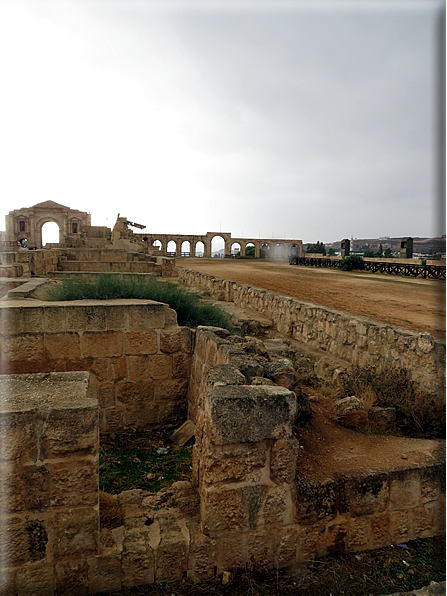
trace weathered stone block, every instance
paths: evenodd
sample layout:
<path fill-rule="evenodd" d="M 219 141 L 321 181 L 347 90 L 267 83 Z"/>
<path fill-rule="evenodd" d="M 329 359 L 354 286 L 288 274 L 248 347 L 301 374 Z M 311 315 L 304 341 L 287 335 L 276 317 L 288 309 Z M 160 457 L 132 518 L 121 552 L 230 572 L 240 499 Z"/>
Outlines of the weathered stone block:
<path fill-rule="evenodd" d="M 14 362 L 15 361 L 28 362 L 42 359 L 44 352 L 44 345 L 43 334 L 24 333 L 20 335 L 14 335 L 4 336 L 0 338 L 2 349 L 1 355 L 3 363 L 7 364 L 10 361 Z"/>
<path fill-rule="evenodd" d="M 46 333 L 64 333 L 67 329 L 66 310 L 63 306 L 59 305 L 57 306 L 46 306 L 43 310 L 43 330 Z"/>
<path fill-rule="evenodd" d="M 255 386 L 225 386 L 216 387 L 206 394 L 206 414 L 210 428 L 210 440 L 216 444 L 222 444 L 252 442 L 260 442 L 266 439 L 278 438 L 285 432 L 285 428 L 292 425 L 296 412 L 296 395 L 283 387 Z"/>
<path fill-rule="evenodd" d="M 201 465 L 202 467 L 202 480 L 206 486 L 211 486 L 224 483 L 224 484 L 236 482 L 259 482 L 263 473 L 267 478 L 268 470 L 264 469 L 266 462 L 266 444 L 249 444 L 227 445 L 210 447 L 206 442 L 202 447 Z"/>
<path fill-rule="evenodd" d="M 69 304 L 65 306 L 66 311 L 67 323 L 67 331 L 82 331 L 86 330 L 87 324 L 87 316 L 85 306 L 81 306 Z"/>
<path fill-rule="evenodd" d="M 278 440 L 273 444 L 271 452 L 270 471 L 271 480 L 278 484 L 284 483 L 291 484 L 295 477 L 298 454 L 299 454 L 299 444 L 296 438 L 292 436 L 293 437 Z"/>
<path fill-rule="evenodd" d="M 53 555 L 56 560 L 62 557 L 82 557 L 98 553 L 99 543 L 99 512 L 91 507 L 81 507 L 75 511 L 68 509 L 68 510 L 55 512 L 53 519 L 52 537 L 53 543 Z"/>
<path fill-rule="evenodd" d="M 17 460 L 15 465 L 27 462 L 35 462 L 37 459 L 37 439 L 35 433 L 35 413 L 31 411 L 25 412 L 0 412 L 0 435 L 2 443 L 2 447 L 0 455 L 0 462 L 4 462 L 10 460 Z"/>
<path fill-rule="evenodd" d="M 80 460 L 58 463 L 49 463 L 47 466 L 49 477 L 48 483 L 49 507 L 64 507 L 94 506 L 98 504 L 99 487 L 98 482 L 98 461 Z"/>
<path fill-rule="evenodd" d="M 153 380 L 163 380 L 168 379 L 171 375 L 171 357 L 164 355 L 155 355 L 150 358 L 149 363 L 149 373 Z"/>
<path fill-rule="evenodd" d="M 47 356 L 48 356 L 52 359 L 81 359 L 81 353 L 80 338 L 78 333 L 67 332 L 65 333 L 46 333 L 44 337 L 44 348 Z"/>
<path fill-rule="evenodd" d="M 397 511 L 393 511 L 390 515 L 390 534 L 392 543 L 399 543 L 404 542 L 413 538 L 412 521 L 410 517 L 410 512 L 407 510 L 401 510 Z"/>
<path fill-rule="evenodd" d="M 23 520 L 20 516 L 5 516 L 0 527 L 0 547 L 3 553 L 7 553 L 7 566 L 14 567 L 31 562 L 44 561 L 47 556 L 48 530 L 46 521 L 42 519 Z"/>
<path fill-rule="evenodd" d="M 183 574 L 187 569 L 186 555 L 187 551 L 186 540 L 184 535 L 173 516 L 159 518 L 160 528 L 160 541 L 157 549 L 156 560 L 156 570 L 155 577 L 156 581 L 170 580 L 182 578 Z"/>
<path fill-rule="evenodd" d="M 173 355 L 172 368 L 172 373 L 174 378 L 189 378 L 191 360 L 191 356 L 187 354 L 178 353 Z"/>
<path fill-rule="evenodd" d="M 131 381 L 121 381 L 116 384 L 116 397 L 121 403 L 129 406 L 140 405 L 153 402 L 155 386 L 153 382 L 149 380 L 146 381 L 133 382 Z"/>
<path fill-rule="evenodd" d="M 140 382 L 149 378 L 150 378 L 150 359 L 146 356 L 127 356 L 129 379 L 133 381 Z"/>
<path fill-rule="evenodd" d="M 42 426 L 39 432 L 40 436 L 41 459 L 49 459 L 72 453 L 96 454 L 98 450 L 98 444 L 99 440 L 98 431 L 98 417 L 97 404 L 92 400 L 88 400 L 93 404 L 89 407 L 88 403 L 82 408 L 72 410 L 68 409 L 55 410 L 43 414 Z"/>
<path fill-rule="evenodd" d="M 225 532 L 220 538 L 218 542 L 217 557 L 217 572 L 220 573 L 223 571 L 232 571 L 236 568 L 243 568 L 248 560 L 247 545 L 247 536 L 245 533 L 235 532 Z"/>
<path fill-rule="evenodd" d="M 98 387 L 98 399 L 100 408 L 104 408 L 113 407 L 115 404 L 115 384 L 112 382 L 101 382 Z"/>
<path fill-rule="evenodd" d="M 111 375 L 112 379 L 116 381 L 124 379 L 128 377 L 128 362 L 126 357 L 122 357 L 124 358 L 112 359 L 110 362 L 109 374 Z"/>
<path fill-rule="evenodd" d="M 151 301 L 141 301 L 141 303 L 133 305 L 127 307 L 127 316 L 128 318 L 127 327 L 129 331 L 145 331 L 149 329 L 157 329 L 164 328 L 165 324 L 165 305 Z"/>
<path fill-rule="evenodd" d="M 287 526 L 292 524 L 294 516 L 294 509 L 292 493 L 290 486 L 268 486 L 263 492 L 259 515 L 257 521 L 257 525 L 266 527 L 271 526 Z M 253 528 L 253 522 L 249 519 L 250 528 Z"/>
<path fill-rule="evenodd" d="M 17 572 L 17 590 L 19 596 L 54 596 L 54 587 L 53 566 L 51 563 L 43 562 L 34 563 L 21 567 Z"/>
<path fill-rule="evenodd" d="M 56 562 L 54 566 L 55 580 L 55 585 L 58 595 L 65 596 L 88 596 L 88 565 L 87 560 L 71 559 Z"/>
<path fill-rule="evenodd" d="M 155 392 L 154 397 L 157 402 L 167 401 L 176 402 L 187 399 L 186 398 L 188 387 L 188 379 L 174 379 L 172 380 L 166 380 L 157 382 L 155 386 Z"/>
<path fill-rule="evenodd" d="M 102 332 L 98 331 L 93 331 L 91 332 L 84 332 L 82 335 L 82 349 L 84 357 L 91 357 L 95 358 L 108 357 L 118 357 L 123 355 L 123 334 L 119 331 L 106 331 Z"/>
<path fill-rule="evenodd" d="M 200 507 L 201 511 L 201 520 L 204 533 L 212 537 L 220 535 L 224 532 L 232 531 L 236 531 L 240 532 L 247 529 L 249 524 L 249 513 L 253 528 L 255 527 L 258 512 L 261 504 L 262 494 L 264 487 L 258 486 L 244 487 L 246 490 L 242 493 L 236 489 L 208 490 L 202 490 Z"/>
<path fill-rule="evenodd" d="M 118 555 L 110 555 L 106 556 L 96 556 L 88 559 L 89 571 L 89 594 L 96 594 L 106 592 L 119 590 L 122 586 L 122 580 L 121 557 Z"/>
<path fill-rule="evenodd" d="M 383 512 L 387 510 L 389 502 L 390 493 L 388 481 L 388 474 L 384 473 L 360 474 L 356 473 L 351 475 L 348 474 L 340 478 L 339 487 L 339 507 L 340 513 L 345 513 L 351 516 L 358 516 L 371 515 Z"/>
<path fill-rule="evenodd" d="M 279 569 L 292 565 L 296 562 L 298 539 L 298 531 L 296 526 L 291 526 L 280 529 L 276 536 L 274 552 L 274 566 Z"/>
<path fill-rule="evenodd" d="M 129 355 L 138 355 L 155 354 L 157 353 L 158 345 L 157 331 L 154 329 L 150 329 L 146 331 L 140 331 L 126 332 L 124 336 L 125 338 L 125 353 Z"/>
<path fill-rule="evenodd" d="M 105 314 L 106 330 L 116 330 L 125 329 L 126 325 L 126 305 L 113 304 L 107 306 L 105 310 Z"/>
<path fill-rule="evenodd" d="M 391 510 L 400 510 L 413 508 L 419 506 L 419 501 L 421 489 L 420 480 L 420 474 L 418 470 L 411 471 L 409 470 L 401 470 L 391 474 L 390 487 L 390 506 Z"/>
<path fill-rule="evenodd" d="M 190 353 L 192 348 L 191 339 L 191 330 L 187 327 L 179 327 L 175 329 L 163 330 L 160 333 L 160 350 L 164 353 L 173 353 L 175 352 Z"/>
<path fill-rule="evenodd" d="M 208 579 L 214 575 L 214 567 L 216 559 L 216 541 L 202 534 L 199 526 L 191 529 L 190 525 L 191 539 L 189 547 L 188 577 L 196 578 L 200 580 Z"/>

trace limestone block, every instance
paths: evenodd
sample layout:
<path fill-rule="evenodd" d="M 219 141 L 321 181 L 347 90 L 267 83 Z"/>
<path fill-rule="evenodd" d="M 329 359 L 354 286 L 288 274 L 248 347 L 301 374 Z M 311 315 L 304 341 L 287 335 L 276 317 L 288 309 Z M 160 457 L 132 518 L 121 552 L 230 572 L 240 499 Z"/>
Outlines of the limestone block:
<path fill-rule="evenodd" d="M 250 383 L 252 378 L 257 377 L 262 377 L 265 373 L 265 369 L 263 365 L 259 363 L 256 359 L 245 354 L 231 353 L 230 355 L 229 362 L 238 368 L 238 369 L 244 376 L 247 380 L 248 383 Z M 234 349 L 232 346 L 232 352 Z"/>
<path fill-rule="evenodd" d="M 433 508 L 429 507 L 420 507 L 413 510 L 413 528 L 414 534 L 417 538 L 421 538 L 433 536 L 433 531 L 434 513 Z"/>
<path fill-rule="evenodd" d="M 292 436 L 293 437 L 278 440 L 273 444 L 271 452 L 270 471 L 270 476 L 272 481 L 278 484 L 286 483 L 290 484 L 294 481 L 299 450 L 299 444 L 296 438 Z"/>
<path fill-rule="evenodd" d="M 160 348 L 161 352 L 166 353 L 182 352 L 183 353 L 191 353 L 192 347 L 191 336 L 192 338 L 191 330 L 187 327 L 179 327 L 175 329 L 163 330 L 160 333 Z"/>
<path fill-rule="evenodd" d="M 391 543 L 390 530 L 390 517 L 388 513 L 384 513 L 375 515 L 371 518 L 370 527 L 370 537 L 371 541 L 370 546 L 372 548 L 380 548 L 388 545 Z"/>
<path fill-rule="evenodd" d="M 214 576 L 214 568 L 216 557 L 216 541 L 202 534 L 200 527 L 190 526 L 191 540 L 189 547 L 188 570 L 188 577 L 196 578 L 200 580 L 204 580 Z"/>
<path fill-rule="evenodd" d="M 169 410 L 169 413 L 166 418 L 162 418 L 161 408 L 159 404 L 149 403 L 138 405 L 124 411 L 122 421 L 122 425 L 126 428 L 144 428 L 150 425 L 156 425 L 163 422 L 164 423 L 169 420 L 170 414 L 172 413 L 172 409 Z"/>
<path fill-rule="evenodd" d="M 116 330 L 125 329 L 126 325 L 126 306 L 117 304 L 108 304 L 105 310 L 105 321 L 107 330 Z"/>
<path fill-rule="evenodd" d="M 49 480 L 47 467 L 31 465 L 8 470 L 2 473 L 2 490 L 0 493 L 0 504 L 1 510 L 5 512 L 39 511 L 49 506 L 48 483 Z"/>
<path fill-rule="evenodd" d="M 93 400 L 89 400 L 82 408 L 53 410 L 43 422 L 40 434 L 40 439 L 41 459 L 45 459 L 56 458 L 70 453 L 87 454 L 91 454 L 95 455 L 99 450 L 98 443 L 99 439 L 98 432 L 98 416 L 97 405 Z"/>
<path fill-rule="evenodd" d="M 101 382 L 98 387 L 98 399 L 100 408 L 104 408 L 113 407 L 115 404 L 115 384 L 112 382 Z"/>
<path fill-rule="evenodd" d="M 326 537 L 326 547 L 328 555 L 335 555 L 345 553 L 347 546 L 348 524 L 346 519 L 341 519 L 336 522 L 338 523 L 333 523 L 327 526 Z"/>
<path fill-rule="evenodd" d="M 321 556 L 326 554 L 326 528 L 324 522 L 320 522 L 310 526 L 298 527 L 297 530 L 297 562 L 303 562 L 311 560 L 317 556 Z"/>
<path fill-rule="evenodd" d="M 414 538 L 412 523 L 410 516 L 410 512 L 407 510 L 401 510 L 399 511 L 394 511 L 390 513 L 390 535 L 392 543 L 401 543 Z"/>
<path fill-rule="evenodd" d="M 88 565 L 87 560 L 71 559 L 70 557 L 69 559 L 56 562 L 54 567 L 55 575 L 55 586 L 58 595 L 65 596 L 88 596 Z"/>
<path fill-rule="evenodd" d="M 147 531 L 135 530 L 137 531 L 128 532 L 124 539 L 122 557 L 122 582 L 124 587 L 130 587 L 154 583 L 155 563 L 154 552 L 149 543 Z"/>
<path fill-rule="evenodd" d="M 225 571 L 232 571 L 236 568 L 244 568 L 248 559 L 247 550 L 247 535 L 239 532 L 225 532 L 219 539 L 217 553 L 217 571 L 219 574 Z"/>
<path fill-rule="evenodd" d="M 177 402 L 186 399 L 188 387 L 188 379 L 174 379 L 168 380 L 158 381 L 155 387 L 154 399 L 159 403 L 165 401 Z"/>
<path fill-rule="evenodd" d="M 155 387 L 153 382 L 149 380 L 146 381 L 133 382 L 131 381 L 119 381 L 116 385 L 116 398 L 123 404 L 130 406 L 134 406 L 140 404 L 153 402 Z"/>
<path fill-rule="evenodd" d="M 413 508 L 418 506 L 419 502 L 421 489 L 420 474 L 418 470 L 404 470 L 406 469 L 391 473 L 390 486 L 390 510 L 400 510 Z"/>
<path fill-rule="evenodd" d="M 294 499 L 290 486 L 268 486 L 263 492 L 257 523 L 258 527 L 262 526 L 266 528 L 270 526 L 287 526 L 292 524 L 295 512 L 293 503 Z M 253 523 L 249 517 L 249 524 L 252 529 Z"/>
<path fill-rule="evenodd" d="M 125 340 L 125 353 L 129 355 L 137 355 L 156 354 L 158 347 L 158 340 L 157 331 L 154 329 L 150 329 L 146 331 L 137 331 L 127 332 L 124 334 Z"/>
<path fill-rule="evenodd" d="M 95 594 L 112 591 L 120 590 L 122 586 L 122 578 L 121 559 L 120 555 L 108 555 L 104 556 L 96 556 L 88 559 L 89 571 L 89 594 Z"/>
<path fill-rule="evenodd" d="M 172 373 L 174 378 L 189 378 L 190 373 L 191 361 L 191 357 L 189 354 L 177 353 L 172 355 Z"/>
<path fill-rule="evenodd" d="M 81 306 L 75 305 L 70 304 L 65 306 L 67 322 L 67 331 L 82 331 L 86 330 L 87 326 L 87 316 L 85 306 Z"/>
<path fill-rule="evenodd" d="M 245 385 L 247 382 L 245 376 L 241 373 L 237 367 L 231 364 L 218 364 L 208 369 L 205 374 L 205 383 L 207 387 L 211 388 L 215 386 L 234 385 Z"/>
<path fill-rule="evenodd" d="M 258 532 L 249 532 L 247 535 L 247 567 L 250 569 L 265 569 L 273 567 L 275 560 L 275 535 L 271 532 L 260 531 Z"/>
<path fill-rule="evenodd" d="M 72 460 L 68 462 L 50 463 L 47 466 L 49 477 L 48 483 L 49 507 L 64 507 L 94 506 L 98 504 L 99 487 L 98 482 L 98 461 L 80 460 Z"/>
<path fill-rule="evenodd" d="M 261 504 L 262 494 L 265 488 L 261 486 L 251 486 L 240 489 L 204 490 L 201 491 L 201 520 L 204 533 L 212 537 L 215 537 L 225 532 L 241 532 L 248 529 L 249 525 L 249 517 L 252 528 L 256 527 L 257 516 Z"/>
<path fill-rule="evenodd" d="M 20 334 L 29 330 L 23 328 L 22 320 L 22 316 L 23 308 L 10 308 L 4 307 L 0 309 L 0 333 L 3 335 L 13 335 Z"/>
<path fill-rule="evenodd" d="M 78 333 L 70 332 L 66 332 L 64 333 L 46 333 L 44 336 L 44 348 L 47 356 L 48 356 L 52 359 L 81 359 L 81 353 L 80 338 Z"/>
<path fill-rule="evenodd" d="M 186 539 L 181 529 L 177 524 L 173 516 L 159 518 L 160 528 L 160 541 L 156 553 L 156 570 L 155 577 L 156 581 L 167 581 L 182 578 L 185 571 L 187 571 L 187 562 L 186 558 L 187 550 Z"/>
<path fill-rule="evenodd" d="M 340 513 L 345 513 L 355 517 L 359 516 L 370 515 L 385 512 L 389 505 L 390 492 L 387 473 L 374 473 L 370 474 L 366 473 L 361 474 L 357 473 L 352 475 L 346 474 L 339 483 L 339 509 Z"/>
<path fill-rule="evenodd" d="M 69 509 L 55 512 L 53 518 L 52 532 L 53 550 L 53 555 L 56 560 L 62 557 L 72 556 L 76 558 L 97 554 L 99 547 L 99 511 L 91 507 L 82 507 L 75 510 Z"/>
<path fill-rule="evenodd" d="M 295 394 L 282 387 L 256 386 L 217 386 L 206 394 L 206 416 L 210 427 L 210 440 L 215 444 L 222 444 L 253 442 L 260 442 L 266 439 L 277 438 L 284 432 L 284 427 L 291 426 L 296 414 L 296 398 Z"/>
<path fill-rule="evenodd" d="M 143 301 L 139 304 L 132 305 L 127 307 L 127 327 L 129 331 L 144 331 L 150 329 L 157 329 L 164 328 L 165 324 L 165 305 L 160 303 L 149 301 Z"/>
<path fill-rule="evenodd" d="M 63 306 L 59 305 L 57 306 L 46 306 L 43 310 L 43 330 L 46 333 L 63 333 L 67 331 L 66 310 Z"/>
<path fill-rule="evenodd" d="M 5 367 L 5 364 L 10 361 L 14 362 L 17 361 L 27 363 L 31 361 L 40 360 L 42 359 L 44 352 L 44 343 L 42 334 L 25 333 L 20 335 L 1 336 L 0 340 L 2 347 L 1 357 L 3 362 L 2 366 Z"/>
<path fill-rule="evenodd" d="M 279 569 L 292 565 L 296 562 L 297 555 L 298 535 L 298 531 L 297 526 L 288 526 L 279 530 L 275 540 L 274 559 L 274 566 Z"/>
<path fill-rule="evenodd" d="M 41 307 L 26 307 L 22 309 L 22 324 L 24 332 L 41 333 L 44 331 L 44 309 Z"/>
<path fill-rule="evenodd" d="M 266 376 L 272 380 L 278 385 L 291 389 L 296 385 L 297 380 L 294 371 L 293 363 L 287 358 L 278 358 L 268 365 Z"/>
<path fill-rule="evenodd" d="M 346 544 L 349 550 L 353 550 L 365 548 L 367 547 L 369 540 L 370 518 L 365 516 L 366 517 L 356 517 L 350 518 L 348 526 L 348 536 L 346 542 Z"/>
<path fill-rule="evenodd" d="M 48 524 L 46 520 L 37 518 L 30 520 L 25 520 L 21 517 L 17 516 L 5 516 L 0 527 L 0 547 L 3 553 L 7 553 L 8 565 L 11 567 L 21 566 L 30 562 L 45 561 L 47 557 L 46 551 L 48 540 Z"/>
<path fill-rule="evenodd" d="M 154 380 L 164 380 L 170 378 L 171 374 L 171 357 L 164 355 L 155 355 L 150 358 L 149 363 L 149 371 L 150 377 Z"/>
<path fill-rule="evenodd" d="M 296 490 L 297 494 L 296 505 L 296 518 L 298 522 L 308 524 L 314 524 L 319 520 L 326 518 L 334 518 L 336 514 L 336 501 L 338 489 L 337 483 L 332 479 L 319 482 L 302 478 L 297 478 L 296 483 Z"/>
<path fill-rule="evenodd" d="M 128 371 L 129 379 L 133 381 L 140 382 L 146 380 L 150 378 L 151 368 L 151 363 L 150 359 L 146 356 L 127 356 Z"/>
<path fill-rule="evenodd" d="M 82 346 L 83 356 L 96 358 L 107 357 L 119 357 L 123 355 L 123 334 L 119 331 L 93 331 L 91 332 L 84 332 L 82 335 Z"/>
<path fill-rule="evenodd" d="M 42 562 L 24 565 L 17 572 L 17 592 L 18 596 L 54 596 L 54 586 L 53 567 L 52 563 Z"/>
<path fill-rule="evenodd" d="M 268 470 L 264 470 L 266 463 L 266 445 L 262 443 L 260 444 L 245 444 L 214 446 L 209 446 L 207 440 L 202 447 L 202 480 L 206 486 L 218 485 L 223 483 L 242 482 L 259 482 L 263 473 L 267 478 L 268 474 Z"/>
<path fill-rule="evenodd" d="M 428 503 L 436 502 L 440 499 L 442 492 L 445 492 L 445 467 L 436 465 L 436 466 L 427 467 L 421 470 L 421 489 L 420 504 L 424 505 Z"/>
<path fill-rule="evenodd" d="M 126 357 L 121 358 L 113 359 L 110 362 L 110 369 L 109 369 L 112 379 L 116 381 L 118 380 L 122 380 L 128 377 L 128 361 Z"/>
<path fill-rule="evenodd" d="M 6 461 L 11 460 L 16 460 L 16 465 L 28 462 L 36 462 L 38 448 L 35 432 L 35 413 L 31 411 L 25 412 L 0 412 L 0 434 L 2 445 L 0 456 L 0 465 L 4 466 Z"/>

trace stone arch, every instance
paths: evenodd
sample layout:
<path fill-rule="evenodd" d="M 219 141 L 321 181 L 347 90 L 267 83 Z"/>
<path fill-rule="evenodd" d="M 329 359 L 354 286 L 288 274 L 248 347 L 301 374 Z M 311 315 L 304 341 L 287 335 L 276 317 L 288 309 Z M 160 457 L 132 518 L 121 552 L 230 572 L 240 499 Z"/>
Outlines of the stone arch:
<path fill-rule="evenodd" d="M 58 226 L 59 230 L 59 238 L 58 243 L 63 245 L 64 241 L 64 222 L 58 218 L 54 217 L 46 216 L 37 222 L 35 227 L 37 234 L 35 245 L 39 248 L 43 248 L 44 246 L 42 236 L 42 230 L 43 226 L 47 223 L 54 223 Z"/>
<path fill-rule="evenodd" d="M 271 257 L 271 247 L 269 243 L 265 242 L 262 242 L 260 246 L 260 258 L 265 258 L 267 259 Z"/>
<path fill-rule="evenodd" d="M 225 238 L 221 235 L 217 233 L 211 238 L 211 256 L 215 256 L 218 252 L 219 256 L 225 256 L 226 252 L 226 243 Z"/>
<path fill-rule="evenodd" d="M 187 257 L 191 256 L 191 245 L 190 241 L 186 240 L 185 240 L 181 243 L 180 250 L 180 255 L 183 256 Z"/>
<path fill-rule="evenodd" d="M 60 240 L 61 234 L 60 226 L 55 222 L 51 221 L 47 221 L 41 225 L 41 244 L 42 248 L 45 248 L 47 244 L 60 244 Z"/>
<path fill-rule="evenodd" d="M 241 255 L 242 251 L 241 243 L 237 241 L 235 242 L 233 242 L 230 247 L 230 252 L 232 256 L 237 256 Z"/>
<path fill-rule="evenodd" d="M 198 241 L 195 243 L 194 250 L 194 256 L 197 257 L 201 257 L 205 256 L 205 245 L 203 241 Z"/>
<path fill-rule="evenodd" d="M 249 241 L 245 243 L 244 250 L 244 256 L 256 256 L 256 246 L 254 242 L 253 241 Z M 247 250 L 249 247 L 253 247 L 254 249 L 254 254 L 252 255 L 247 255 Z M 249 252 L 251 252 L 250 250 Z"/>
<path fill-rule="evenodd" d="M 282 261 L 287 260 L 286 257 L 286 251 L 284 243 L 280 242 L 277 242 L 273 248 L 273 259 L 278 261 Z"/>
<path fill-rule="evenodd" d="M 167 256 L 172 256 L 172 257 L 177 255 L 177 243 L 176 241 L 171 239 L 167 241 Z"/>

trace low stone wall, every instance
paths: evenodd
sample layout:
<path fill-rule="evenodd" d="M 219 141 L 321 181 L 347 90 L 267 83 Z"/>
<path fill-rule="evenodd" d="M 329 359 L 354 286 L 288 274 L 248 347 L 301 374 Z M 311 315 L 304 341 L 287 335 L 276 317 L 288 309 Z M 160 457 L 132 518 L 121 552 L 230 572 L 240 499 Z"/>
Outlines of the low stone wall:
<path fill-rule="evenodd" d="M 91 371 L 91 384 L 99 401 L 101 432 L 111 432 L 126 428 L 139 428 L 173 422 L 185 416 L 192 347 L 191 329 L 177 326 L 176 313 L 164 304 L 142 300 L 113 300 L 115 301 L 31 302 L 0 302 L 1 361 L 0 368 L 2 374 L 65 371 Z"/>
<path fill-rule="evenodd" d="M 354 365 L 363 366 L 372 366 L 382 369 L 389 366 L 406 368 L 410 371 L 413 379 L 426 390 L 443 394 L 445 387 L 445 341 L 434 337 L 428 333 L 420 333 L 392 325 L 307 302 L 266 290 L 246 285 L 239 284 L 195 271 L 179 268 L 179 281 L 188 286 L 200 286 L 205 288 L 215 300 L 233 301 L 237 307 L 254 309 L 271 320 L 277 330 L 312 348 L 325 351 Z"/>
<path fill-rule="evenodd" d="M 0 268 L 1 276 L 16 277 L 44 276 L 48 273 L 57 269 L 57 264 L 59 255 L 59 251 L 49 250 L 32 250 L 20 249 L 13 252 L 0 252 Z"/>

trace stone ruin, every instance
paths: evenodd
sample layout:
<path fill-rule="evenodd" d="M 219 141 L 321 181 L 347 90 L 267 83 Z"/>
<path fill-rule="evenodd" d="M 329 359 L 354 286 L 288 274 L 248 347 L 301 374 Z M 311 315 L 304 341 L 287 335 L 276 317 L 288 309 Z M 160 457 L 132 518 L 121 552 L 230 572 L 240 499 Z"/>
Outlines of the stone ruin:
<path fill-rule="evenodd" d="M 0 303 L 2 343 L 1 384 L 2 469 L 0 526 L 2 594 L 97 594 L 134 586 L 189 577 L 201 580 L 244 565 L 251 559 L 276 568 L 290 567 L 322 555 L 370 549 L 445 532 L 444 442 L 389 438 L 396 441 L 396 451 L 415 452 L 410 465 L 404 462 L 309 477 L 300 473 L 300 462 L 306 457 L 293 430 L 309 417 L 309 402 L 300 390 L 300 379 L 287 354 L 256 338 L 229 337 L 225 330 L 201 326 L 195 330 L 178 326 L 175 312 L 163 304 L 142 300 L 60 303 L 12 300 Z M 100 526 L 99 487 L 99 447 L 101 434 L 128 429 L 150 428 L 170 423 L 178 426 L 187 418 L 195 427 L 192 480 L 179 482 L 157 493 L 131 489 L 112 498 L 122 512 L 122 522 L 112 529 Z"/>

